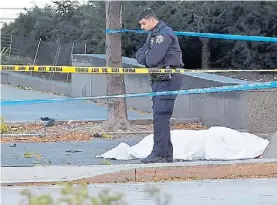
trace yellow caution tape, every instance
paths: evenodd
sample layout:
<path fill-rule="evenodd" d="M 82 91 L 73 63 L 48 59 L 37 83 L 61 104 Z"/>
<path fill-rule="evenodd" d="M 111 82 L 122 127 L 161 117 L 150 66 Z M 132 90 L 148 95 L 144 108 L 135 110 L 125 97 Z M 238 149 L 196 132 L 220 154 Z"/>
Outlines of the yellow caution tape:
<path fill-rule="evenodd" d="M 169 69 L 147 68 L 126 68 L 104 67 L 87 67 L 65 66 L 45 66 L 19 65 L 0 65 L 0 69 L 1 71 L 24 72 L 47 72 L 70 73 L 80 73 L 103 74 L 139 74 L 162 73 L 209 73 L 232 72 L 277 72 L 277 69 L 255 70 L 214 70 L 212 69 L 208 70 L 204 70 L 200 69 L 198 70 L 177 68 L 175 69 Z"/>

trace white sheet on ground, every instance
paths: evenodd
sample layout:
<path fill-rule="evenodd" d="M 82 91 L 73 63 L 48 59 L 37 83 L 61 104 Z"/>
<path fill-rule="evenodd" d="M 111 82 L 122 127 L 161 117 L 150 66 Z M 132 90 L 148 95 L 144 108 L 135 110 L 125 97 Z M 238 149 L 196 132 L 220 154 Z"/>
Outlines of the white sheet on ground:
<path fill-rule="evenodd" d="M 172 142 L 174 150 L 173 157 L 178 160 L 223 160 L 246 159 L 255 158 L 262 155 L 269 143 L 269 141 L 252 134 L 244 132 L 240 132 L 226 127 L 212 127 L 206 130 L 172 130 L 171 133 Z M 153 134 L 150 134 L 142 139 L 141 141 L 133 146 L 130 146 L 125 143 L 121 143 L 116 147 L 96 157 L 121 160 L 140 159 L 148 156 L 151 152 L 153 145 Z"/>

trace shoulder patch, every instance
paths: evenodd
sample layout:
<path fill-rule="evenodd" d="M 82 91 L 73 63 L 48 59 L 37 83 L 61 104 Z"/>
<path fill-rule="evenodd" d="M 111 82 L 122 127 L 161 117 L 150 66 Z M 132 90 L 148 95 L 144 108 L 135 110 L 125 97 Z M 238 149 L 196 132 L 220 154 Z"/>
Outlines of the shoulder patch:
<path fill-rule="evenodd" d="M 165 38 L 163 35 L 157 35 L 155 41 L 157 44 L 162 44 L 160 43 L 164 42 Z"/>

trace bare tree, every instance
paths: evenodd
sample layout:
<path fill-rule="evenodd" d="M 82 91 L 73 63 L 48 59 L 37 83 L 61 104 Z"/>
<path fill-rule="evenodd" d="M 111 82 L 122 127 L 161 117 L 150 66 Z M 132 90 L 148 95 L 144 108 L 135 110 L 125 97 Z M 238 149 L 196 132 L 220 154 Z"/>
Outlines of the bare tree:
<path fill-rule="evenodd" d="M 126 99 L 124 98 L 118 98 L 114 99 L 108 99 L 108 119 L 103 123 L 101 127 L 106 130 L 115 129 L 120 129 L 124 130 L 130 128 L 130 122 L 128 121 Z M 122 61 L 121 38 L 121 33 L 115 34 L 110 34 L 106 33 L 106 52 L 107 58 L 106 63 L 107 67 L 112 67 L 116 68 L 122 66 Z M 106 1 L 106 29 L 122 29 L 122 21 L 121 17 L 122 13 L 122 1 Z M 106 78 L 107 80 L 107 87 L 106 91 L 107 95 L 111 95 L 124 94 L 125 92 L 125 84 L 123 75 L 115 74 L 116 75 L 107 74 Z"/>

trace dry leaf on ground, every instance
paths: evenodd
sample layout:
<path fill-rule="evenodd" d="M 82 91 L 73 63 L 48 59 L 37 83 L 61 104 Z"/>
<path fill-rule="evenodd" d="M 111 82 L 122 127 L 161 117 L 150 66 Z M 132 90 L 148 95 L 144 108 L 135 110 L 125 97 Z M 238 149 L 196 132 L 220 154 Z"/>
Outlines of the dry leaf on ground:
<path fill-rule="evenodd" d="M 57 122 L 52 126 L 48 127 L 44 127 L 44 124 L 39 122 L 35 123 L 23 123 L 9 124 L 10 129 L 7 134 L 15 134 L 18 136 L 9 136 L 1 135 L 1 143 L 24 142 L 34 142 L 38 143 L 49 142 L 55 142 L 60 141 L 64 142 L 73 141 L 86 141 L 91 140 L 96 133 L 99 132 L 101 133 L 101 130 L 96 130 L 95 127 L 100 123 L 90 122 L 80 122 L 69 121 L 65 122 Z M 172 130 L 177 129 L 191 129 L 195 130 L 206 129 L 208 128 L 197 122 L 195 123 L 188 123 L 175 125 L 171 127 Z M 137 125 L 133 124 L 137 133 L 149 132 L 153 132 L 153 125 Z M 122 132 L 124 131 L 118 130 L 111 130 L 111 132 Z M 23 134 L 29 134 L 27 136 Z"/>

